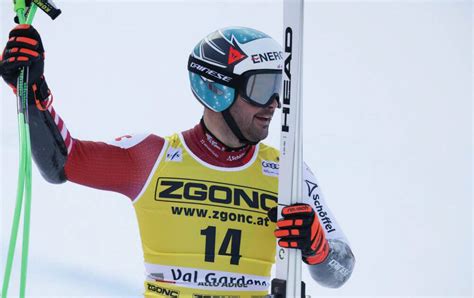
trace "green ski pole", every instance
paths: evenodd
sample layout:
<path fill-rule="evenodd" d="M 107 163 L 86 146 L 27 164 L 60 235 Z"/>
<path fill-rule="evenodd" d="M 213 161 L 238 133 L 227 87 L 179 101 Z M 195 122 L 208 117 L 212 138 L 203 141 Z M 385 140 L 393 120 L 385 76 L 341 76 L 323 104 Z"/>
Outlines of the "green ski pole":
<path fill-rule="evenodd" d="M 18 176 L 17 197 L 13 221 L 6 266 L 2 289 L 2 296 L 7 298 L 8 289 L 14 257 L 23 202 L 23 198 L 25 198 L 24 202 L 25 206 L 22 255 L 20 289 L 20 298 L 25 296 L 29 240 L 31 201 L 31 152 L 29 140 L 28 109 L 27 111 L 28 97 L 28 68 L 22 68 L 17 83 L 18 119 L 20 143 L 20 159 Z M 24 0 L 18 0 L 14 2 L 14 9 L 21 24 L 25 23 L 25 16 L 26 6 Z M 31 22 L 35 12 L 35 8 L 29 19 Z"/>
<path fill-rule="evenodd" d="M 28 76 L 29 68 L 23 67 L 20 72 L 17 83 L 17 99 L 18 121 L 20 145 L 20 157 L 18 178 L 17 195 L 9 246 L 2 288 L 2 297 L 6 298 L 8 291 L 15 251 L 23 201 L 25 197 L 24 205 L 22 253 L 20 284 L 20 297 L 25 298 L 28 259 L 31 211 L 31 196 L 32 192 L 31 169 L 32 165 L 31 158 L 31 149 L 29 125 L 28 110 Z M 49 1 L 33 0 L 26 17 L 24 13 L 28 10 L 26 6 L 25 0 L 14 0 L 14 8 L 20 24 L 31 24 L 35 15 L 37 8 L 37 3 L 53 20 L 62 12 Z"/>

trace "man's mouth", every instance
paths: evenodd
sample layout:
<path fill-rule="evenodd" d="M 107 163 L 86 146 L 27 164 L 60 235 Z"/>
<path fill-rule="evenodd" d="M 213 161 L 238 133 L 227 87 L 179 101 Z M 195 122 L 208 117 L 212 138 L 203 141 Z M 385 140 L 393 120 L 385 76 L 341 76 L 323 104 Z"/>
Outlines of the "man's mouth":
<path fill-rule="evenodd" d="M 256 115 L 255 118 L 260 121 L 267 123 L 269 123 L 271 121 L 272 117 L 272 115 Z"/>
<path fill-rule="evenodd" d="M 269 120 L 273 117 L 269 116 L 257 116 L 255 117 L 261 119 L 265 120 Z"/>

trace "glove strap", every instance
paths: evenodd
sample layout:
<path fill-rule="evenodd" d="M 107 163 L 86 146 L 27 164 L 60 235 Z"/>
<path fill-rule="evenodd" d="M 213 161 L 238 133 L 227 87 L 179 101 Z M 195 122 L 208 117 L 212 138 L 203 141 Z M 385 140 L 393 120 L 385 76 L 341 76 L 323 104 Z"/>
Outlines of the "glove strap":
<path fill-rule="evenodd" d="M 324 262 L 329 254 L 329 245 L 327 240 L 326 240 L 324 245 L 323 246 L 315 255 L 311 256 L 307 256 L 303 257 L 303 261 L 308 264 L 311 265 L 315 265 Z"/>
<path fill-rule="evenodd" d="M 52 103 L 54 98 L 43 76 L 39 81 L 38 83 L 33 83 L 32 88 L 33 93 L 36 107 L 41 111 L 45 111 L 50 107 Z"/>

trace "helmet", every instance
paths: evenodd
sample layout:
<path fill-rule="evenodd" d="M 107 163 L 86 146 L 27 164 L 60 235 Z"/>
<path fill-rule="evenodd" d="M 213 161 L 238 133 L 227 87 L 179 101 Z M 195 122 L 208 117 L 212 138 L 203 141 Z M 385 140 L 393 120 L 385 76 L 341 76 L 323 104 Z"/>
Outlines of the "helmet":
<path fill-rule="evenodd" d="M 236 136 L 244 143 L 252 143 L 245 138 L 230 114 L 229 110 L 239 94 L 245 100 L 254 105 L 264 107 L 270 105 L 275 99 L 279 102 L 279 97 L 281 86 L 281 76 L 283 65 L 283 54 L 281 46 L 273 39 L 264 33 L 251 28 L 239 27 L 227 27 L 213 32 L 200 41 L 194 48 L 188 60 L 188 67 L 191 89 L 195 97 L 206 107 L 216 112 L 222 112 L 225 120 Z"/>

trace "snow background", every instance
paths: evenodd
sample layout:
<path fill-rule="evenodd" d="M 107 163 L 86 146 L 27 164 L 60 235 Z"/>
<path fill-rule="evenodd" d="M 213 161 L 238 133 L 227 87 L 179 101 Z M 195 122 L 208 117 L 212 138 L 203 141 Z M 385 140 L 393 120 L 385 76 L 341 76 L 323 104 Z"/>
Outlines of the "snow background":
<path fill-rule="evenodd" d="M 473 292 L 472 230 L 472 3 L 468 1 L 307 1 L 305 15 L 304 74 L 304 116 L 305 160 L 315 171 L 331 208 L 351 243 L 357 262 L 352 278 L 342 289 L 326 289 L 314 284 L 305 268 L 304 275 L 311 297 L 338 296 L 471 296 Z M 233 25 L 253 27 L 282 40 L 282 1 L 75 1 L 57 0 L 63 14 L 54 23 L 39 11 L 34 23 L 41 33 L 47 54 L 45 75 L 55 96 L 54 106 L 76 139 L 109 140 L 128 133 L 149 131 L 163 136 L 192 127 L 200 118 L 203 109 L 190 92 L 186 68 L 188 54 L 200 39 L 217 28 Z M 138 230 L 133 209 L 125 197 L 72 184 L 52 185 L 45 182 L 34 167 L 31 245 L 27 294 L 32 297 L 95 297 L 99 296 L 140 297 L 144 272 Z M 4 268 L 16 192 L 18 157 L 16 110 L 14 96 L 4 83 L 0 85 L 1 114 L 0 165 L 1 173 L 0 228 L 1 276 Z M 11 1 L 0 0 L 0 46 L 4 46 L 9 30 L 13 27 Z M 279 147 L 279 117 L 275 117 L 267 143 Z M 11 297 L 17 296 L 17 269 L 10 287 Z"/>

